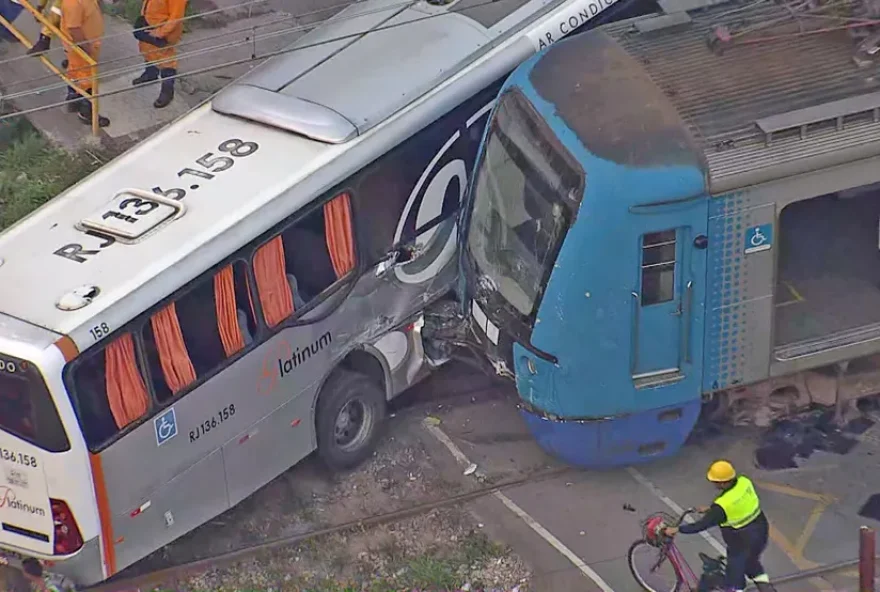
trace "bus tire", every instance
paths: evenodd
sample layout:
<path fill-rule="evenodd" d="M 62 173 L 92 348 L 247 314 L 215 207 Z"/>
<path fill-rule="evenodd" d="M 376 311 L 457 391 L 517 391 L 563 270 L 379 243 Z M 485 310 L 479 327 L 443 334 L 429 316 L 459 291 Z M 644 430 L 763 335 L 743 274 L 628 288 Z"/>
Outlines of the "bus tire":
<path fill-rule="evenodd" d="M 361 463 L 373 452 L 386 411 L 385 393 L 377 384 L 364 374 L 338 369 L 326 382 L 318 398 L 316 422 L 316 433 L 318 453 L 324 464 L 333 471 L 342 471 L 352 469 Z"/>

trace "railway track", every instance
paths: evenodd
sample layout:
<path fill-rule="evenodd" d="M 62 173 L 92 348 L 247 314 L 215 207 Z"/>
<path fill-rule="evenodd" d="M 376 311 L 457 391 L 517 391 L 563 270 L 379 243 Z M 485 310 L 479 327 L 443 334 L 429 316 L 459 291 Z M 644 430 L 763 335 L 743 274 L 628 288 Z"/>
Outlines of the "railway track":
<path fill-rule="evenodd" d="M 464 504 L 504 490 L 576 473 L 578 469 L 563 467 L 531 473 L 523 477 L 484 486 L 471 491 L 385 513 L 374 515 L 295 535 L 274 538 L 195 560 L 170 565 L 129 576 L 121 574 L 112 579 L 82 590 L 81 592 L 129 592 L 148 589 L 158 584 L 179 579 L 214 568 L 221 568 L 266 552 L 341 533 L 374 528 L 381 525 L 390 524 L 428 513 L 436 509 Z M 476 374 L 468 376 L 439 377 L 427 392 L 404 400 L 403 404 L 395 404 L 390 411 L 400 417 L 426 415 L 438 407 L 451 407 L 470 404 L 474 397 L 504 400 L 509 398 L 500 384 L 491 378 Z M 801 592 L 800 583 L 836 573 L 851 571 L 858 566 L 858 559 L 853 559 L 790 574 L 773 579 L 779 592 Z"/>
<path fill-rule="evenodd" d="M 417 505 L 413 507 L 350 521 L 333 526 L 291 536 L 275 538 L 196 560 L 170 565 L 127 576 L 120 574 L 109 580 L 85 589 L 91 592 L 129 591 L 215 567 L 224 566 L 272 549 L 294 545 L 313 539 L 356 529 L 369 528 L 402 520 L 440 508 L 468 502 L 504 489 L 548 479 L 575 470 L 564 468 L 534 473 L 518 479 L 494 484 L 465 493 Z M 501 383 L 494 378 L 475 371 L 458 369 L 442 371 L 421 384 L 421 388 L 413 389 L 413 393 L 394 400 L 389 409 L 389 413 L 400 418 L 429 415 L 438 409 L 472 404 L 477 397 L 481 400 L 510 400 Z M 137 569 L 137 563 L 128 570 Z"/>
<path fill-rule="evenodd" d="M 179 564 L 131 577 L 116 578 L 82 590 L 81 592 L 130 592 L 213 568 L 220 567 L 252 557 L 260 553 L 286 546 L 295 545 L 309 540 L 358 529 L 369 528 L 400 521 L 444 507 L 466 503 L 505 489 L 542 481 L 577 471 L 573 468 L 564 467 L 535 473 L 519 479 L 506 481 L 469 492 L 399 510 L 348 522 L 297 535 L 277 538 L 213 556 Z M 825 565 L 777 577 L 773 582 L 779 592 L 800 591 L 803 582 L 837 573 L 851 571 L 859 566 L 858 558 Z M 755 590 L 754 584 L 750 584 L 747 590 Z"/>
<path fill-rule="evenodd" d="M 128 592 L 210 569 L 223 566 L 252 557 L 260 553 L 343 532 L 370 528 L 403 520 L 441 508 L 463 504 L 492 494 L 499 491 L 528 484 L 536 483 L 563 475 L 577 472 L 576 468 L 562 467 L 533 473 L 527 476 L 482 487 L 466 493 L 456 495 L 398 510 L 351 521 L 301 534 L 277 538 L 245 546 L 238 549 L 193 561 L 178 564 L 130 577 L 117 577 L 94 586 L 82 589 L 82 592 Z"/>

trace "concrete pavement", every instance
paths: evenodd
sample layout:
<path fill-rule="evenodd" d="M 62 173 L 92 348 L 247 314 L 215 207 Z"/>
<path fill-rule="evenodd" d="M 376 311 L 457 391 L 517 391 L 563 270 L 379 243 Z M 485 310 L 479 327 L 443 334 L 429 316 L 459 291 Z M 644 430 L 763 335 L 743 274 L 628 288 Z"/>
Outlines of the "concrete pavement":
<path fill-rule="evenodd" d="M 111 94 L 99 102 L 99 111 L 111 120 L 110 126 L 101 130 L 101 137 L 110 138 L 128 143 L 142 139 L 199 104 L 230 82 L 262 62 L 262 57 L 287 47 L 317 22 L 333 15 L 345 6 L 338 0 L 190 0 L 190 13 L 213 12 L 203 18 L 191 20 L 179 47 L 179 74 L 184 75 L 178 83 L 178 91 L 172 104 L 161 110 L 153 109 L 152 104 L 159 92 L 158 83 L 135 88 L 130 83 L 141 71 L 143 62 L 132 34 L 132 26 L 122 18 L 105 14 L 105 35 L 99 67 L 99 95 Z M 65 83 L 53 74 L 36 58 L 25 56 L 26 49 L 19 43 L 0 44 L 0 94 L 20 111 L 43 107 L 64 100 Z M 55 142 L 71 150 L 90 139 L 90 129 L 62 107 L 55 107 L 28 115 L 33 124 Z M 39 27 L 29 12 L 23 11 L 14 24 L 33 41 L 38 37 Z M 54 39 L 48 57 L 59 67 L 64 58 L 61 44 Z M 238 61 L 243 63 L 189 76 L 184 74 Z"/>

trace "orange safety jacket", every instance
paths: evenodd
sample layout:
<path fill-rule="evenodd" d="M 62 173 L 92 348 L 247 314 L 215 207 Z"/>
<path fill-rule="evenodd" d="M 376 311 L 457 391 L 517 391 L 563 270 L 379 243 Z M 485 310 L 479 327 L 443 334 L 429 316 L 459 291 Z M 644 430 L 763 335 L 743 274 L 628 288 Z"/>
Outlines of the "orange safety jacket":
<path fill-rule="evenodd" d="M 184 18 L 187 0 L 143 0 L 141 14 L 152 28 L 149 32 L 152 36 L 165 39 L 170 44 L 176 44 L 181 38 L 183 31 L 183 23 L 180 19 Z"/>

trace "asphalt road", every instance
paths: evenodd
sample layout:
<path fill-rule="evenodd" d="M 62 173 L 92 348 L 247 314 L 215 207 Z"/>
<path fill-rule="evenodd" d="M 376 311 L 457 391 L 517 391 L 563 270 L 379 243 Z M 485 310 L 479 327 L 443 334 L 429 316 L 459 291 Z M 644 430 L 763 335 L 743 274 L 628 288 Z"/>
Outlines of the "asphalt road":
<path fill-rule="evenodd" d="M 859 525 L 880 526 L 879 521 L 858 514 L 880 489 L 880 472 L 876 471 L 880 447 L 880 426 L 864 422 L 862 434 L 834 434 L 850 442 L 844 454 L 816 451 L 782 469 L 763 469 L 756 464 L 756 450 L 762 460 L 784 465 L 785 448 L 768 441 L 767 431 L 741 428 L 714 430 L 685 448 L 676 457 L 641 466 L 604 471 L 576 471 L 557 478 L 514 488 L 476 502 L 473 507 L 491 533 L 507 542 L 533 565 L 535 590 L 626 592 L 637 590 L 624 557 L 631 543 L 640 537 L 640 521 L 653 512 L 679 513 L 681 509 L 710 503 L 714 492 L 705 479 L 705 470 L 715 458 L 727 458 L 754 480 L 771 523 L 771 542 L 763 559 L 771 578 L 858 557 Z M 444 470 L 462 480 L 481 475 L 488 480 L 507 480 L 543 467 L 562 466 L 542 452 L 532 440 L 510 399 L 481 401 L 437 411 L 438 425 L 424 427 L 447 452 Z M 700 565 L 697 552 L 717 556 L 723 549 L 717 529 L 704 535 L 679 536 L 678 544 L 695 571 Z M 788 585 L 781 590 L 855 590 L 858 572 L 839 569 L 833 576 Z M 810 422 L 800 422 L 783 435 L 805 452 L 816 446 L 815 435 L 811 435 Z M 475 475 L 463 476 L 463 469 L 472 462 L 479 466 Z M 880 508 L 880 494 L 873 502 Z"/>

